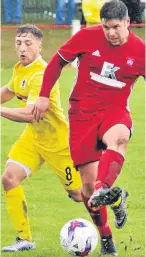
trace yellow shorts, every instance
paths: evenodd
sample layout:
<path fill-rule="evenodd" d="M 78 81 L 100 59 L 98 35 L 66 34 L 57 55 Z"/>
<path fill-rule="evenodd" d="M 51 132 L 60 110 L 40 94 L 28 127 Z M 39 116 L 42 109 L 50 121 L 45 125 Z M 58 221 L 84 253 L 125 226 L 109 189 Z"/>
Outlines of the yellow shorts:
<path fill-rule="evenodd" d="M 8 155 L 9 158 L 24 165 L 29 168 L 32 174 L 41 167 L 41 165 L 45 162 L 49 165 L 51 169 L 55 172 L 63 186 L 66 190 L 74 190 L 82 186 L 82 185 L 79 172 L 74 169 L 72 160 L 71 160 L 69 148 L 62 149 L 57 152 L 50 152 L 46 147 L 46 150 L 41 148 L 37 143 L 36 147 L 35 141 L 32 136 L 32 132 L 27 129 L 20 138 L 12 147 Z"/>

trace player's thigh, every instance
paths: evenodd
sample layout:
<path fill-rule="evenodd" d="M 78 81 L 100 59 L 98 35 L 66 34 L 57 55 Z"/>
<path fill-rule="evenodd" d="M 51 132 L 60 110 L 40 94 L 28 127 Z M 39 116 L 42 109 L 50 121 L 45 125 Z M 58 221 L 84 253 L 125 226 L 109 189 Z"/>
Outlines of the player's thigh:
<path fill-rule="evenodd" d="M 39 169 L 43 162 L 43 160 L 39 153 L 38 153 L 37 149 L 31 139 L 29 143 L 29 138 L 24 138 L 23 136 L 23 139 L 21 138 L 13 145 L 9 152 L 8 156 L 11 161 L 11 162 L 21 165 L 19 166 L 23 165 L 25 168 L 26 166 L 25 171 L 27 175 L 27 176 L 32 175 L 32 173 Z M 8 161 L 9 163 L 9 160 Z"/>
<path fill-rule="evenodd" d="M 55 153 L 46 152 L 42 153 L 42 155 L 44 159 L 56 174 L 57 175 L 65 190 L 75 190 L 83 186 L 82 185 L 82 184 L 79 171 L 75 171 L 77 170 L 73 167 L 73 164 L 70 154 L 69 148 L 65 148 L 65 149 Z"/>

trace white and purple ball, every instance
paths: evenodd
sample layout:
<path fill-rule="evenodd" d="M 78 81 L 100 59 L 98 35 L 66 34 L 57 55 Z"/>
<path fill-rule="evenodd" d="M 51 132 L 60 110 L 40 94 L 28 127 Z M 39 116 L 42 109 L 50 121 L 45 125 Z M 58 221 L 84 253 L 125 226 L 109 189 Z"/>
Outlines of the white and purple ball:
<path fill-rule="evenodd" d="M 98 242 L 98 236 L 97 231 L 93 224 L 85 219 L 77 218 L 78 219 L 71 220 L 64 225 L 61 230 L 60 235 L 60 239 L 61 245 L 64 249 L 67 252 L 75 256 L 86 256 L 88 255 L 95 250 L 96 247 Z"/>

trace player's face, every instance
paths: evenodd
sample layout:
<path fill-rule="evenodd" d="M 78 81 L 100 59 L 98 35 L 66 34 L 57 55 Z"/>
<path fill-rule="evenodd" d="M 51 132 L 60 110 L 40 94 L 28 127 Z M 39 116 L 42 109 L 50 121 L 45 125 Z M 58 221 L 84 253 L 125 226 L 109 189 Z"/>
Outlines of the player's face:
<path fill-rule="evenodd" d="M 126 18 L 121 21 L 118 19 L 114 19 L 108 20 L 102 19 L 103 30 L 106 38 L 113 46 L 118 46 L 123 44 L 127 41 L 129 33 L 128 29 L 130 21 L 130 19 L 128 18 Z"/>
<path fill-rule="evenodd" d="M 39 56 L 42 46 L 41 40 L 36 38 L 32 33 L 24 33 L 19 36 L 17 34 L 15 41 L 15 45 L 17 54 L 20 62 L 25 66 L 30 64 L 31 63 Z"/>

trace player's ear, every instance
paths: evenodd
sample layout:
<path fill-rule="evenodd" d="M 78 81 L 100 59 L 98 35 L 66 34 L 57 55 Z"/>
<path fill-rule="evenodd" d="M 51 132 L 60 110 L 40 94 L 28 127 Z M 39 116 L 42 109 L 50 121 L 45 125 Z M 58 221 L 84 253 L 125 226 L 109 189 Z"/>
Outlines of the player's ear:
<path fill-rule="evenodd" d="M 127 26 L 128 28 L 130 25 L 130 18 L 129 16 L 126 20 Z"/>
<path fill-rule="evenodd" d="M 42 42 L 40 42 L 39 47 L 39 52 L 41 52 L 42 48 Z"/>

